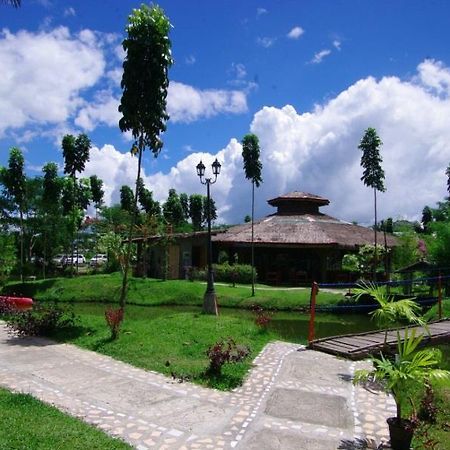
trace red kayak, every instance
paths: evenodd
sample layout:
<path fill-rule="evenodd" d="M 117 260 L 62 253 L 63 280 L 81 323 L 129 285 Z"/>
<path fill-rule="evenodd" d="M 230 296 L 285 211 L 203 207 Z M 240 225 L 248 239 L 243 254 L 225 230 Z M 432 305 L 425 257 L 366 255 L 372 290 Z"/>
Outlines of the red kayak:
<path fill-rule="evenodd" d="M 27 310 L 32 308 L 33 306 L 33 301 L 31 298 L 23 297 L 4 296 L 0 296 L 0 302 L 4 302 L 19 310 Z"/>

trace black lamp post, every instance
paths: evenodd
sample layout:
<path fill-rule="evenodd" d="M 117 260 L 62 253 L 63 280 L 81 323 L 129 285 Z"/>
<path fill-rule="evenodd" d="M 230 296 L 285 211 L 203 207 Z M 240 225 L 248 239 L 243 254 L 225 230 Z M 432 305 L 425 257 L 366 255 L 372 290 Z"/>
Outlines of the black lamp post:
<path fill-rule="evenodd" d="M 207 288 L 204 296 L 203 309 L 203 313 L 218 315 L 217 302 L 217 297 L 215 291 L 212 264 L 212 254 L 211 231 L 211 218 L 210 185 L 215 183 L 217 181 L 217 177 L 220 173 L 221 165 L 216 158 L 212 165 L 212 172 L 215 178 L 205 178 L 205 165 L 201 162 L 196 166 L 197 174 L 199 177 L 201 183 L 207 186 L 207 213 L 208 235 L 207 258 L 208 267 L 207 280 Z"/>

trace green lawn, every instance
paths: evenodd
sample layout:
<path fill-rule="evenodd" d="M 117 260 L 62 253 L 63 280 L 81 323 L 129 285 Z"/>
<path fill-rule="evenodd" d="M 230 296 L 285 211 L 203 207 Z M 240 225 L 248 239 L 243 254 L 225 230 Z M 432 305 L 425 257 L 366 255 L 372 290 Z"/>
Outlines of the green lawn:
<path fill-rule="evenodd" d="M 41 402 L 28 395 L 13 393 L 0 388 L 0 450 L 70 450 L 103 449 L 108 450 L 131 449 L 131 447 L 121 441 L 108 436 L 99 430 L 61 412 L 56 409 Z"/>
<path fill-rule="evenodd" d="M 121 274 L 115 273 L 106 275 L 89 275 L 70 278 L 56 278 L 31 282 L 10 284 L 3 290 L 10 294 L 18 294 L 31 297 L 37 300 L 73 301 L 78 302 L 88 301 L 99 302 L 117 302 L 119 297 L 121 282 Z M 153 279 L 131 278 L 129 282 L 128 303 L 142 305 L 202 305 L 205 283 L 180 280 L 174 280 L 162 281 Z M 266 308 L 285 309 L 301 308 L 309 304 L 310 294 L 310 289 L 275 289 L 264 286 L 257 287 L 255 298 L 251 296 L 251 286 L 233 286 L 216 283 L 216 289 L 220 306 L 229 307 L 247 308 L 256 303 Z M 341 293 L 320 292 L 318 299 L 318 305 L 330 305 L 335 304 L 344 298 Z"/>
<path fill-rule="evenodd" d="M 59 340 L 73 343 L 84 348 L 100 352 L 139 367 L 191 380 L 195 382 L 221 389 L 229 389 L 239 385 L 251 367 L 251 362 L 267 343 L 278 338 L 277 334 L 259 329 L 255 324 L 251 313 L 239 315 L 222 314 L 218 317 L 201 314 L 201 307 L 191 307 L 189 312 L 182 308 L 172 308 L 168 310 L 163 308 L 143 307 L 128 305 L 119 339 L 112 341 L 104 317 L 105 305 L 85 304 L 74 304 L 74 312 L 80 317 L 79 326 L 70 333 L 58 333 L 54 337 Z M 204 372 L 208 365 L 206 350 L 219 339 L 225 339 L 231 336 L 237 343 L 248 345 L 251 350 L 251 356 L 244 362 L 224 367 L 223 376 L 219 379 L 210 379 L 204 376 Z"/>

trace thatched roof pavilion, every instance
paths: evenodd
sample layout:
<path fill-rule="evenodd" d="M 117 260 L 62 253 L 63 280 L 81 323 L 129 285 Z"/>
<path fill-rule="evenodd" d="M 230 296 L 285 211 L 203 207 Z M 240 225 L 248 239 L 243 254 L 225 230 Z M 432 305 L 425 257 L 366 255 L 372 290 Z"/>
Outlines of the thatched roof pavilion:
<path fill-rule="evenodd" d="M 329 205 L 329 199 L 308 193 L 295 191 L 269 200 L 269 204 L 277 208 L 275 213 L 254 222 L 255 259 L 260 279 L 277 282 L 286 282 L 295 281 L 294 277 L 322 281 L 342 278 L 341 269 L 342 256 L 349 251 L 356 251 L 361 245 L 374 244 L 374 233 L 372 229 L 339 220 L 320 212 L 319 207 Z M 240 262 L 248 262 L 249 250 L 251 243 L 251 222 L 243 225 L 233 226 L 224 233 L 214 237 L 213 240 L 219 249 L 225 249 L 231 253 L 238 253 Z M 396 238 L 391 235 L 386 235 L 386 246 L 391 247 L 396 245 Z M 385 245 L 385 236 L 380 231 L 377 236 L 378 244 Z M 295 276 L 287 275 L 285 270 L 298 272 Z"/>

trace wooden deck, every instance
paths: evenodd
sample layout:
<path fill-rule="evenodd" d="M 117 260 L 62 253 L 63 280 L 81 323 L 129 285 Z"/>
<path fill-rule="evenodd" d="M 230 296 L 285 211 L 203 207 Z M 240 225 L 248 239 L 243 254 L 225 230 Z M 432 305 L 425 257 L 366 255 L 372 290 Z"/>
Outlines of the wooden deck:
<path fill-rule="evenodd" d="M 385 331 L 375 331 L 365 333 L 337 336 L 314 340 L 309 344 L 308 348 L 324 352 L 351 359 L 360 359 L 380 352 L 384 348 Z M 397 345 L 397 331 L 400 335 L 403 339 L 406 328 L 410 331 L 415 330 L 416 336 L 422 334 L 424 337 L 421 345 L 428 345 L 434 343 L 450 343 L 450 319 L 449 318 L 429 323 L 426 328 L 419 326 L 412 326 L 396 329 L 388 330 L 387 343 L 390 349 L 396 349 Z"/>

